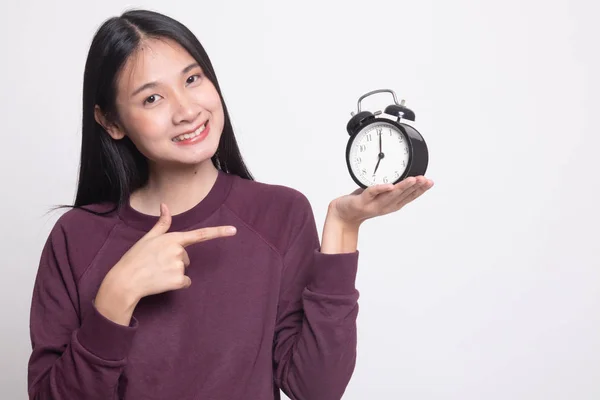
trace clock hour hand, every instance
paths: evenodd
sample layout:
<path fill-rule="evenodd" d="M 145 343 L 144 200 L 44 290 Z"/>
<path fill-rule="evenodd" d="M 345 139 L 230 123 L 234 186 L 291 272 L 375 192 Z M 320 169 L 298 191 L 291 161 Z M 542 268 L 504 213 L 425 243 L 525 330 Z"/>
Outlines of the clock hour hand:
<path fill-rule="evenodd" d="M 375 170 L 374 169 L 373 175 L 375 175 L 381 160 L 381 157 L 379 157 L 379 158 L 376 165 Z"/>
<path fill-rule="evenodd" d="M 382 151 L 382 135 L 381 133 L 377 136 L 379 136 L 379 149 L 378 160 L 373 174 L 374 176 L 379 166 L 381 159 L 385 158 L 384 157 L 384 153 Z"/>
<path fill-rule="evenodd" d="M 385 158 L 384 157 L 384 153 L 381 153 L 381 151 L 378 155 L 378 159 L 375 169 L 373 173 L 374 176 L 379 166 L 381 159 Z"/>

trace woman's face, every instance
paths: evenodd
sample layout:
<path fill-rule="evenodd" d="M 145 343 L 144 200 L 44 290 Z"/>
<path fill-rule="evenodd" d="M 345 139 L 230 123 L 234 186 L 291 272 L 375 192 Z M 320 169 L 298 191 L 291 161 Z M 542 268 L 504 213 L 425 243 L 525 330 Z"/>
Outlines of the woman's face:
<path fill-rule="evenodd" d="M 106 129 L 113 138 L 118 140 L 127 135 L 151 164 L 197 164 L 212 157 L 217 149 L 224 124 L 224 115 L 221 99 L 213 83 L 205 77 L 201 68 L 190 54 L 177 43 L 168 39 L 149 39 L 129 58 L 118 78 L 116 105 L 119 118 L 115 125 L 106 124 L 98 107 L 96 111 L 96 118 Z"/>

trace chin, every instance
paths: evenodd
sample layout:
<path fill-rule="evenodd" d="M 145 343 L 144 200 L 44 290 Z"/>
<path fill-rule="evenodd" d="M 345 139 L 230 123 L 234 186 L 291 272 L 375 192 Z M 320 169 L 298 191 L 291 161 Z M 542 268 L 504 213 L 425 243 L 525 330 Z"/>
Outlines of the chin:
<path fill-rule="evenodd" d="M 179 162 L 191 165 L 197 165 L 206 162 L 211 162 L 211 158 L 213 157 L 216 152 L 216 149 L 203 149 L 202 151 L 196 154 L 181 158 Z"/>
<path fill-rule="evenodd" d="M 194 157 L 184 157 L 177 160 L 173 160 L 173 162 L 191 166 L 201 164 L 205 162 L 211 162 L 211 158 L 213 157 L 214 153 L 215 152 L 209 152 L 211 153 L 206 153 L 205 155 Z"/>
<path fill-rule="evenodd" d="M 211 159 L 214 155 L 217 149 L 209 149 L 206 148 L 202 149 L 198 149 L 195 151 L 183 151 L 185 152 L 178 151 L 174 152 L 170 151 L 168 155 L 164 154 L 161 156 L 155 155 L 157 156 L 152 157 L 153 163 L 157 165 L 161 165 L 173 167 L 189 167 L 196 166 L 205 162 L 212 162 Z"/>

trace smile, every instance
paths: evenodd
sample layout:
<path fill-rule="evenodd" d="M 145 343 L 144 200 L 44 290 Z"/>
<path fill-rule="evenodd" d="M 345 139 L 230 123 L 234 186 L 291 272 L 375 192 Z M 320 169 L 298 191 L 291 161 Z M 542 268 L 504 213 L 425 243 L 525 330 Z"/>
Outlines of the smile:
<path fill-rule="evenodd" d="M 199 127 L 194 131 L 190 133 L 186 133 L 178 136 L 172 139 L 173 142 L 180 142 L 190 140 L 195 138 L 202 134 L 205 130 L 208 124 L 208 121 L 205 121 L 205 123 Z"/>

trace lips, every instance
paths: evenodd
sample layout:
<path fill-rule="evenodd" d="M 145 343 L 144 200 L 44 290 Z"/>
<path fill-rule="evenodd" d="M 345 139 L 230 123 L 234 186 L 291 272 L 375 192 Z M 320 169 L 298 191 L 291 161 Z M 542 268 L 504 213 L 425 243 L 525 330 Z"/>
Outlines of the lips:
<path fill-rule="evenodd" d="M 201 142 L 210 134 L 211 125 L 209 120 L 204 124 L 191 133 L 187 133 L 176 137 L 172 139 L 175 145 L 180 146 L 191 146 Z"/>
<path fill-rule="evenodd" d="M 186 140 L 192 139 L 198 136 L 203 133 L 206 128 L 208 124 L 208 121 L 205 121 L 205 122 L 194 130 L 177 136 L 172 139 L 172 141 L 176 142 L 180 142 Z"/>

